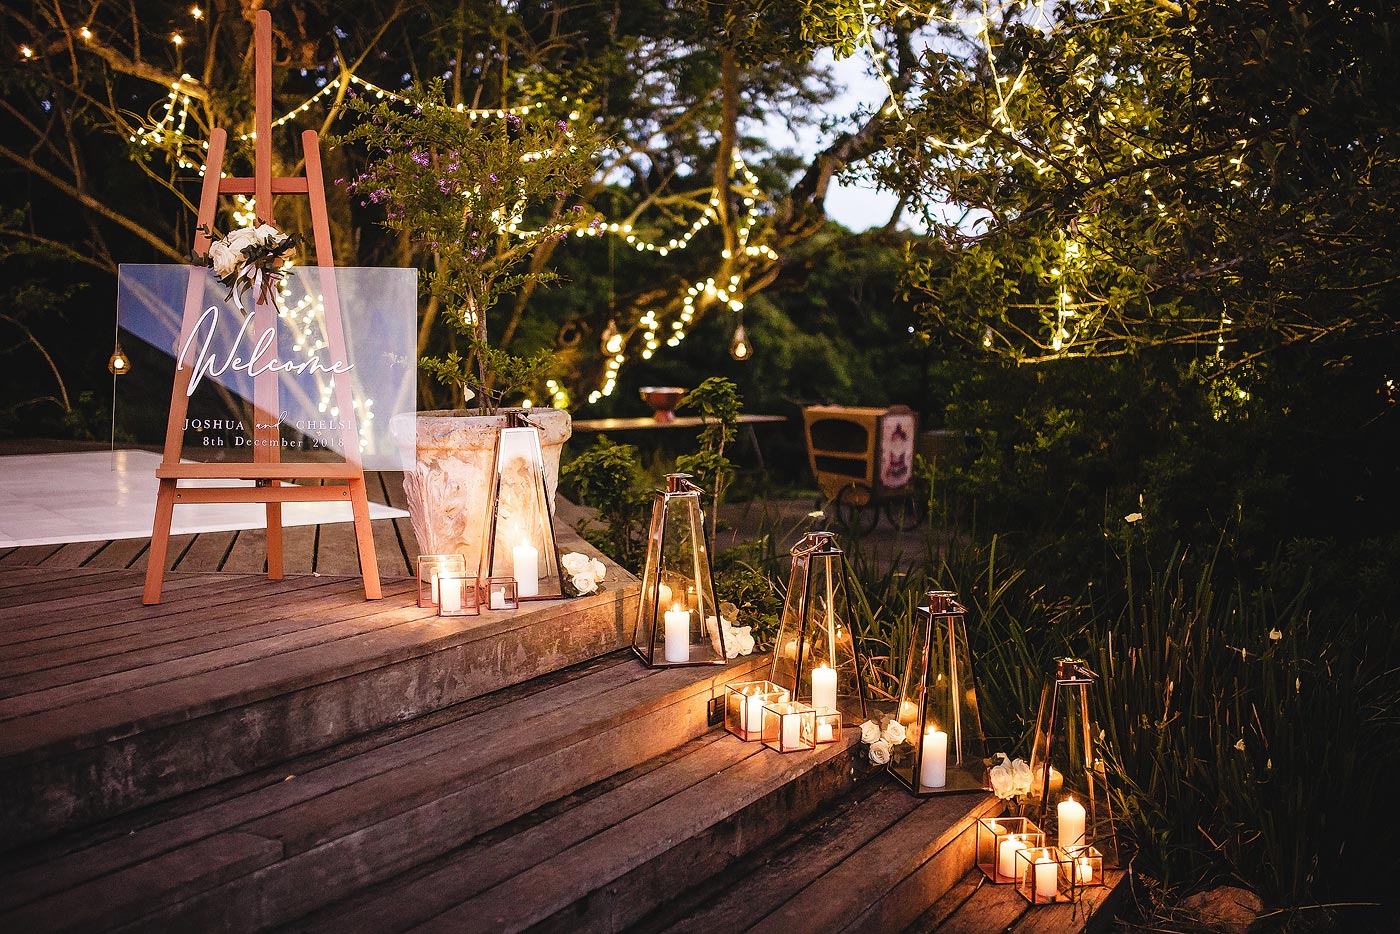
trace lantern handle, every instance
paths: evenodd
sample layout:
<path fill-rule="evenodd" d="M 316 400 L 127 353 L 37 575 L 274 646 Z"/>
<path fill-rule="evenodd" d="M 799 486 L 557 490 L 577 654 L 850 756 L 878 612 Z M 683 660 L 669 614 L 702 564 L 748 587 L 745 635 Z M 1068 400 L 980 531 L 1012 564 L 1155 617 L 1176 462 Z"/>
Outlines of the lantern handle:
<path fill-rule="evenodd" d="M 689 493 L 696 493 L 702 495 L 707 495 L 703 489 L 691 481 L 692 475 L 681 473 L 668 473 L 666 477 L 666 494 Z"/>
<path fill-rule="evenodd" d="M 803 538 L 790 549 L 790 554 L 794 557 L 807 556 L 824 550 L 828 550 L 835 555 L 841 552 L 835 546 L 835 534 L 829 531 L 822 530 L 807 532 Z"/>
<path fill-rule="evenodd" d="M 930 604 L 919 609 L 932 615 L 966 614 L 966 609 L 958 602 L 956 593 L 952 591 L 928 591 L 927 596 Z"/>

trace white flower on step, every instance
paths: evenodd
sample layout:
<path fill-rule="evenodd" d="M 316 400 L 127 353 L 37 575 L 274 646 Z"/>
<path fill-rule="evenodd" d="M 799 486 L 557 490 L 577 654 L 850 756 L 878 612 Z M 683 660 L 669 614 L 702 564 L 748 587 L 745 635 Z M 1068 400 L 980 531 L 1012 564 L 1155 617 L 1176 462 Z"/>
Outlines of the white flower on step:
<path fill-rule="evenodd" d="M 571 576 L 586 572 L 594 562 L 588 556 L 575 552 L 568 552 L 561 557 L 560 564 Z"/>
<path fill-rule="evenodd" d="M 897 720 L 892 718 L 886 725 L 882 735 L 883 740 L 893 746 L 904 742 L 907 736 L 906 728 Z"/>
<path fill-rule="evenodd" d="M 861 742 L 868 744 L 872 744 L 880 740 L 882 735 L 879 725 L 872 720 L 868 720 L 861 724 Z"/>
<path fill-rule="evenodd" d="M 572 577 L 572 583 L 580 595 L 585 595 L 595 592 L 598 588 L 598 581 L 590 574 L 580 574 Z"/>
<path fill-rule="evenodd" d="M 884 765 L 889 762 L 891 754 L 891 745 L 882 739 L 880 739 L 870 745 L 868 753 L 868 757 L 871 763 L 875 765 Z"/>

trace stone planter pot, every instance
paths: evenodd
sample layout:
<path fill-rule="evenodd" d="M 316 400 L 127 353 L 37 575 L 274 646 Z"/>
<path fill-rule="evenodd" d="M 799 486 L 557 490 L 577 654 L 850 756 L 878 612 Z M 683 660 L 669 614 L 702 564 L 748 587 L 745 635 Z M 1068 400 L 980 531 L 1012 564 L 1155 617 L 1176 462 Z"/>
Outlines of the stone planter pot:
<path fill-rule="evenodd" d="M 497 432 L 506 422 L 504 414 L 480 415 L 471 410 L 417 412 L 416 418 L 415 464 L 405 472 L 404 485 L 410 517 L 421 554 L 463 554 L 469 574 L 479 567 L 489 505 Z M 562 447 L 571 434 L 571 417 L 566 411 L 547 408 L 522 410 L 541 430 L 547 497 L 552 513 Z"/>

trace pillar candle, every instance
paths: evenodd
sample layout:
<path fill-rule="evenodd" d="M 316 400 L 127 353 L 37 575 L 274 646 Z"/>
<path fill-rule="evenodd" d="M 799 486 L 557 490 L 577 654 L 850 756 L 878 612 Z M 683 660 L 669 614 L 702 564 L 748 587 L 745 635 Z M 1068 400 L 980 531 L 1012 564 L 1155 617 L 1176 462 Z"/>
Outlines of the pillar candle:
<path fill-rule="evenodd" d="M 683 663 L 689 661 L 690 637 L 690 611 L 682 609 L 677 605 L 664 613 L 665 635 L 664 659 L 670 663 Z"/>
<path fill-rule="evenodd" d="M 516 580 L 518 598 L 538 596 L 539 575 L 538 570 L 538 550 L 531 545 L 523 542 L 513 547 L 513 558 L 514 576 Z"/>
<path fill-rule="evenodd" d="M 832 742 L 834 738 L 832 723 L 828 720 L 820 720 L 817 726 L 817 742 L 822 743 Z"/>
<path fill-rule="evenodd" d="M 1087 857 L 1080 857 L 1076 862 L 1076 880 L 1078 884 L 1083 885 L 1091 884 L 1093 880 L 1093 866 L 1091 860 Z"/>
<path fill-rule="evenodd" d="M 925 733 L 923 738 L 920 783 L 923 787 L 940 788 L 946 786 L 946 766 L 948 737 L 947 733 L 930 727 Z"/>
<path fill-rule="evenodd" d="M 1072 798 L 1067 798 L 1057 804 L 1058 834 L 1058 843 L 1063 848 L 1079 847 L 1086 844 L 1085 833 L 1086 812 L 1084 806 Z"/>
<path fill-rule="evenodd" d="M 658 584 L 657 593 L 657 605 L 664 606 L 671 603 L 673 593 L 672 588 L 663 582 Z"/>
<path fill-rule="evenodd" d="M 489 605 L 491 609 L 506 609 L 507 607 L 504 588 L 498 587 L 491 588 Z"/>
<path fill-rule="evenodd" d="M 1052 901 L 1058 897 L 1058 886 L 1057 882 L 1058 868 L 1056 862 L 1048 857 L 1042 856 L 1035 861 L 1034 868 L 1034 892 L 1037 900 L 1042 899 Z"/>
<path fill-rule="evenodd" d="M 435 570 L 431 575 L 431 589 L 430 602 L 435 605 L 440 603 L 440 592 L 439 575 Z"/>
<path fill-rule="evenodd" d="M 835 670 L 824 664 L 811 671 L 812 693 L 812 706 L 818 710 L 837 710 L 837 679 Z"/>
<path fill-rule="evenodd" d="M 797 715 L 787 715 L 782 717 L 782 748 L 785 750 L 797 748 L 800 744 L 800 737 L 801 717 Z"/>
<path fill-rule="evenodd" d="M 761 733 L 763 726 L 763 714 L 764 700 L 762 696 L 758 694 L 745 696 L 744 729 L 748 732 L 756 732 Z"/>
<path fill-rule="evenodd" d="M 1015 857 L 1017 852 L 1025 848 L 1025 844 L 1013 833 L 1002 841 L 998 850 L 997 873 L 999 877 L 1008 878 L 1015 878 L 1016 870 Z"/>
<path fill-rule="evenodd" d="M 439 590 L 439 598 L 440 613 L 460 612 L 462 608 L 463 592 L 463 579 L 448 577 L 440 578 L 434 574 L 434 580 Z"/>

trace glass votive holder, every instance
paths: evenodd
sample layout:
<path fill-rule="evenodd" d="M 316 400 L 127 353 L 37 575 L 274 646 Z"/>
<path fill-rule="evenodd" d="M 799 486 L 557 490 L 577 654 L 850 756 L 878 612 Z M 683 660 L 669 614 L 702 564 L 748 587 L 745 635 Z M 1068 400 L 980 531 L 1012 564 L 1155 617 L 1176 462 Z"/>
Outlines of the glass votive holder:
<path fill-rule="evenodd" d="M 1092 846 L 1064 848 L 1073 861 L 1072 879 L 1075 886 L 1080 888 L 1104 885 L 1104 856 L 1098 849 Z"/>
<path fill-rule="evenodd" d="M 840 711 L 829 708 L 820 708 L 815 711 L 815 744 L 822 744 L 835 742 L 842 738 L 842 715 Z"/>
<path fill-rule="evenodd" d="M 462 574 L 466 573 L 465 558 L 460 554 L 435 554 L 433 555 L 419 555 L 416 562 L 417 576 L 417 606 L 424 608 L 436 607 L 439 603 L 438 578 L 441 574 L 451 572 Z"/>
<path fill-rule="evenodd" d="M 763 680 L 749 682 L 733 683 L 726 685 L 725 730 L 745 741 L 761 741 L 763 737 L 763 710 L 766 705 L 789 700 L 790 695 L 788 690 L 770 681 Z"/>
<path fill-rule="evenodd" d="M 763 742 L 770 748 L 782 753 L 813 750 L 815 746 L 815 711 L 809 704 L 789 701 L 779 701 L 764 705 Z"/>
<path fill-rule="evenodd" d="M 994 884 L 1009 884 L 1017 881 L 1015 857 L 1020 850 L 1030 847 L 1043 847 L 1044 835 L 1032 821 L 1023 817 L 980 818 L 976 825 L 976 865 Z"/>
<path fill-rule="evenodd" d="M 1016 851 L 1015 862 L 1017 871 L 1016 886 L 1018 892 L 1033 905 L 1043 905 L 1074 900 L 1077 886 L 1075 879 L 1075 867 L 1073 855 L 1058 847 L 1026 847 Z"/>
<path fill-rule="evenodd" d="M 493 610 L 514 610 L 519 608 L 518 582 L 512 577 L 491 577 L 482 582 L 481 586 L 487 608 Z"/>
<path fill-rule="evenodd" d="M 437 579 L 439 616 L 445 617 L 468 616 L 477 616 L 480 612 L 477 579 L 462 572 L 454 571 L 448 571 L 438 574 Z"/>

